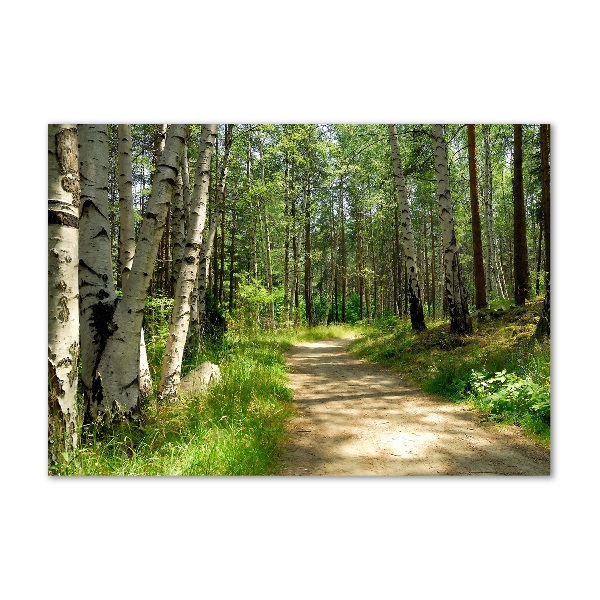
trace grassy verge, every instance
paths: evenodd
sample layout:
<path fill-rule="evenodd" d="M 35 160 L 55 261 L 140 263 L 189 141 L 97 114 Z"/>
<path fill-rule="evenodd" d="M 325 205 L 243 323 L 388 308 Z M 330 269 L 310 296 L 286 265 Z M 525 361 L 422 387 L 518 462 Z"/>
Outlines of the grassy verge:
<path fill-rule="evenodd" d="M 548 447 L 550 443 L 550 345 L 548 341 L 539 341 L 532 336 L 542 308 L 539 300 L 521 308 L 514 308 L 498 312 L 487 322 L 475 322 L 473 335 L 459 336 L 449 333 L 448 321 L 428 322 L 428 329 L 420 334 L 411 330 L 409 322 L 391 318 L 365 329 L 362 337 L 353 342 L 350 349 L 362 358 L 394 367 L 404 377 L 425 391 L 436 393 L 455 402 L 468 402 L 492 421 L 519 425 L 534 439 Z"/>
<path fill-rule="evenodd" d="M 292 412 L 291 393 L 287 386 L 287 370 L 284 353 L 297 341 L 350 336 L 354 331 L 343 327 L 318 327 L 312 329 L 287 330 L 276 333 L 259 333 L 246 337 L 225 336 L 221 341 L 207 344 L 194 355 L 186 358 L 183 369 L 184 374 L 205 359 L 220 364 L 222 380 L 212 385 L 206 393 L 183 398 L 177 403 L 157 406 L 152 398 L 145 407 L 143 424 L 117 423 L 101 430 L 93 426 L 86 427 L 81 448 L 54 470 L 54 474 L 69 475 L 266 475 L 279 473 L 279 453 L 287 434 L 287 422 Z M 149 364 L 156 386 L 168 328 L 150 326 L 147 330 Z"/>

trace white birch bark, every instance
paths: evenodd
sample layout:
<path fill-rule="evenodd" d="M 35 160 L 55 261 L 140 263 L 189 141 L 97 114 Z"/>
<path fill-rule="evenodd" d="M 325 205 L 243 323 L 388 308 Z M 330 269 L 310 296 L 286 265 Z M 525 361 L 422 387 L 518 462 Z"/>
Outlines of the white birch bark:
<path fill-rule="evenodd" d="M 127 278 L 131 270 L 135 249 L 134 217 L 132 187 L 132 143 L 131 130 L 128 124 L 118 125 L 118 178 L 119 200 L 119 260 L 122 282 L 122 288 L 125 289 Z"/>
<path fill-rule="evenodd" d="M 184 147 L 182 158 L 182 169 L 183 191 L 184 222 L 185 224 L 185 233 L 187 234 L 190 212 L 190 203 L 191 199 L 190 192 L 190 182 L 189 163 L 187 153 L 187 143 Z"/>
<path fill-rule="evenodd" d="M 80 417 L 77 404 L 78 362 L 80 353 L 79 336 L 78 238 L 80 193 L 78 167 L 78 150 L 77 129 L 75 125 L 48 125 L 48 390 L 48 464 L 57 464 L 62 452 L 68 452 L 78 447 Z"/>
<path fill-rule="evenodd" d="M 458 246 L 455 234 L 452 202 L 450 188 L 447 152 L 447 146 L 444 136 L 443 125 L 435 124 L 432 127 L 435 166 L 438 182 L 438 194 L 439 212 L 442 234 L 445 278 L 445 289 L 450 317 L 450 330 L 462 334 L 472 332 L 472 322 L 468 310 L 468 305 L 462 277 Z"/>
<path fill-rule="evenodd" d="M 394 178 L 400 212 L 400 218 L 402 230 L 402 243 L 408 275 L 410 311 L 412 328 L 418 330 L 426 329 L 424 318 L 422 299 L 422 294 L 419 281 L 415 246 L 405 181 L 401 161 L 396 124 L 389 124 L 388 129 L 392 158 Z"/>
<path fill-rule="evenodd" d="M 113 282 L 108 195 L 108 138 L 107 125 L 79 125 L 79 164 L 81 183 L 81 195 L 79 241 L 80 333 L 81 347 L 81 375 L 86 411 L 93 418 L 97 413 L 97 405 L 101 398 L 101 387 L 96 380 L 97 365 L 108 338 L 114 330 L 113 316 L 116 304 L 116 295 Z"/>
<path fill-rule="evenodd" d="M 119 197 L 119 260 L 121 272 L 122 289 L 126 294 L 128 276 L 131 271 L 135 250 L 135 236 L 132 182 L 132 142 L 130 124 L 118 125 L 118 175 Z M 153 385 L 148 363 L 143 327 L 140 334 L 140 392 L 145 399 L 153 393 Z"/>
<path fill-rule="evenodd" d="M 190 305 L 191 297 L 197 277 L 199 257 L 206 218 L 206 207 L 209 189 L 211 159 L 217 127 L 216 123 L 202 127 L 194 190 L 191 206 L 190 219 L 180 271 L 176 286 L 175 297 L 168 338 L 162 365 L 158 395 L 159 401 L 176 401 L 179 388 L 184 348 L 190 321 Z"/>
<path fill-rule="evenodd" d="M 139 369 L 140 365 L 140 337 L 145 303 L 160 243 L 165 225 L 168 209 L 175 189 L 179 162 L 186 135 L 186 125 L 173 124 L 169 129 L 164 150 L 160 156 L 154 176 L 152 191 L 146 207 L 130 275 L 127 284 L 127 292 L 118 304 L 114 317 L 115 331 L 108 339 L 98 367 L 103 393 L 99 408 L 101 412 L 112 412 L 115 408 L 124 414 L 136 418 L 139 412 L 140 394 Z"/>
<path fill-rule="evenodd" d="M 175 288 L 184 255 L 184 246 L 186 242 L 186 231 L 185 212 L 183 192 L 184 185 L 182 173 L 183 169 L 182 167 L 178 173 L 176 190 L 175 192 L 171 210 L 171 225 L 172 255 L 173 264 L 172 273 L 173 289 Z"/>

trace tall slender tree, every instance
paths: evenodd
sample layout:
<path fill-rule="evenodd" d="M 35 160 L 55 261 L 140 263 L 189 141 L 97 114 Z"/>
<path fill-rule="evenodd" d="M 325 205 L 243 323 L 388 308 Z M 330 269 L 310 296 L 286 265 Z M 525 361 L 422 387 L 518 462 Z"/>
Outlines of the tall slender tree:
<path fill-rule="evenodd" d="M 81 183 L 81 197 L 79 239 L 80 243 L 79 258 L 81 375 L 86 410 L 90 419 L 95 417 L 101 397 L 102 384 L 98 380 L 97 366 L 108 338 L 113 332 L 113 315 L 117 299 L 113 281 L 109 215 L 108 182 L 108 159 L 109 155 L 107 125 L 79 125 L 79 160 Z"/>
<path fill-rule="evenodd" d="M 199 257 L 206 217 L 206 212 L 209 189 L 209 178 L 211 161 L 217 125 L 211 124 L 202 127 L 198 161 L 191 207 L 190 220 L 180 269 L 175 291 L 175 300 L 171 318 L 169 334 L 163 360 L 158 395 L 160 401 L 172 401 L 176 400 L 180 382 L 183 353 L 190 321 L 190 301 L 197 277 Z"/>
<path fill-rule="evenodd" d="M 132 265 L 135 252 L 135 229 L 134 220 L 132 158 L 132 143 L 131 128 L 129 124 L 118 125 L 117 131 L 118 139 L 118 179 L 119 201 L 119 262 L 122 290 L 127 290 L 127 282 Z M 153 393 L 153 386 L 147 358 L 144 330 L 142 327 L 140 338 L 140 393 L 145 399 Z"/>
<path fill-rule="evenodd" d="M 550 124 L 541 124 L 540 129 L 541 160 L 542 166 L 542 206 L 544 239 L 545 261 L 544 269 L 545 285 L 546 290 L 542 314 L 537 326 L 536 331 L 537 335 L 541 337 L 550 337 L 550 315 L 550 233 L 551 227 L 550 212 L 551 208 L 550 195 Z"/>
<path fill-rule="evenodd" d="M 473 260 L 474 278 L 476 301 L 476 308 L 480 309 L 487 306 L 484 264 L 479 204 L 478 181 L 476 149 L 476 133 L 474 124 L 468 124 L 468 155 L 471 209 L 473 252 Z"/>
<path fill-rule="evenodd" d="M 133 418 L 138 418 L 141 398 L 139 384 L 139 345 L 145 301 L 148 293 L 160 242 L 164 230 L 168 209 L 175 190 L 180 158 L 186 137 L 186 125 L 174 124 L 168 130 L 165 147 L 160 156 L 154 178 L 151 194 L 146 207 L 126 292 L 118 303 L 114 314 L 111 334 L 108 338 L 98 366 L 99 381 L 103 387 L 98 407 L 100 413 L 110 415 L 115 408 L 120 412 Z"/>
<path fill-rule="evenodd" d="M 78 366 L 80 353 L 79 334 L 78 238 L 80 193 L 77 126 L 73 125 L 52 125 L 48 125 L 48 455 L 49 465 L 56 465 L 63 453 L 77 448 L 79 440 L 80 416 L 77 403 Z"/>
<path fill-rule="evenodd" d="M 468 304 L 462 276 L 458 245 L 456 240 L 451 193 L 450 189 L 447 146 L 442 125 L 435 123 L 432 127 L 435 167 L 438 183 L 438 195 L 439 213 L 442 232 L 444 267 L 444 284 L 448 310 L 450 314 L 450 330 L 460 334 L 472 333 L 472 322 L 468 309 Z"/>
<path fill-rule="evenodd" d="M 514 160 L 513 187 L 514 211 L 514 268 L 515 302 L 516 306 L 523 306 L 528 297 L 530 290 L 526 228 L 526 221 L 525 202 L 523 184 L 522 124 L 515 124 L 514 129 Z"/>
<path fill-rule="evenodd" d="M 392 158 L 394 177 L 402 230 L 402 243 L 408 275 L 408 287 L 411 323 L 412 328 L 419 331 L 426 329 L 423 310 L 422 295 L 419 279 L 416 252 L 405 180 L 402 167 L 396 124 L 389 124 L 388 129 Z"/>

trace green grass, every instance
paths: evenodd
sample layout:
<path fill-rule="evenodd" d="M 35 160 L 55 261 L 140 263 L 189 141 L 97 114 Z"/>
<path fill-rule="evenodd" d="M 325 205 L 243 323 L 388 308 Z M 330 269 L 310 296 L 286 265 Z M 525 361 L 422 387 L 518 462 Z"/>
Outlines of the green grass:
<path fill-rule="evenodd" d="M 533 439 L 547 446 L 550 442 L 550 342 L 537 340 L 533 335 L 541 309 L 541 299 L 520 308 L 507 307 L 505 311 L 488 322 L 475 322 L 473 335 L 460 336 L 449 333 L 448 321 L 427 322 L 428 329 L 421 333 L 413 332 L 408 321 L 390 318 L 364 329 L 361 337 L 352 343 L 350 349 L 360 357 L 393 367 L 405 378 L 425 391 L 438 394 L 452 401 L 469 403 L 494 422 L 520 425 Z"/>
<path fill-rule="evenodd" d="M 292 413 L 292 395 L 287 386 L 288 379 L 285 353 L 296 341 L 326 339 L 356 334 L 356 330 L 334 326 L 309 329 L 293 329 L 247 336 L 226 336 L 219 341 L 208 342 L 194 353 L 188 353 L 183 368 L 184 374 L 206 359 L 220 365 L 222 381 L 211 385 L 205 393 L 182 398 L 176 403 L 157 406 L 152 397 L 145 407 L 142 425 L 124 422 L 100 428 L 94 425 L 85 426 L 81 447 L 50 472 L 62 475 L 268 475 L 280 472 L 280 453 L 287 436 L 287 423 Z M 151 371 L 156 386 L 169 325 L 151 323 L 148 332 L 147 352 Z"/>

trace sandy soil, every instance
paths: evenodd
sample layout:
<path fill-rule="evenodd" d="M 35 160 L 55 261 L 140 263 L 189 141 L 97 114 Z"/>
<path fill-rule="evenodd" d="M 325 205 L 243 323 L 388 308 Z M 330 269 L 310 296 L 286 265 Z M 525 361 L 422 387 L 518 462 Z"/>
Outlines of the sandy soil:
<path fill-rule="evenodd" d="M 550 452 L 527 440 L 517 427 L 499 428 L 488 422 L 482 422 L 479 414 L 465 406 L 439 400 L 407 384 L 383 367 L 358 360 L 345 351 L 350 340 L 306 342 L 294 347 L 287 356 L 291 368 L 290 383 L 294 393 L 297 412 L 291 423 L 290 440 L 284 452 L 284 475 L 373 475 L 550 475 Z"/>

